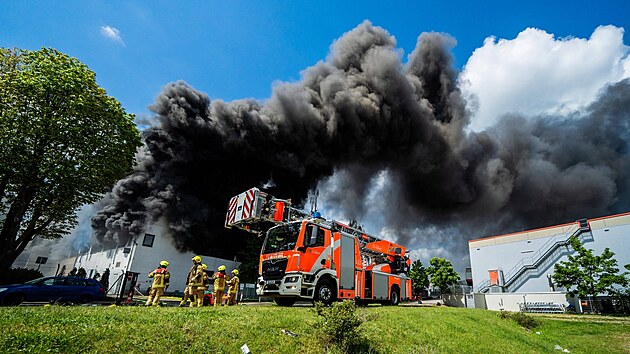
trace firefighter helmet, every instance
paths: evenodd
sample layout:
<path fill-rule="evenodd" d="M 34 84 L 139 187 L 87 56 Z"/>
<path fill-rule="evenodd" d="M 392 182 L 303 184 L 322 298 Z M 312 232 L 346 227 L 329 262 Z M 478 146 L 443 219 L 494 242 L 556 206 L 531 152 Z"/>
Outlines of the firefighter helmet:
<path fill-rule="evenodd" d="M 206 264 L 202 264 L 202 267 L 204 270 L 207 269 L 207 265 Z"/>
<path fill-rule="evenodd" d="M 160 266 L 162 266 L 167 267 L 169 264 L 169 262 L 165 260 L 163 260 L 160 262 Z"/>
<path fill-rule="evenodd" d="M 226 270 L 226 266 L 224 265 L 222 265 L 218 267 L 218 271 L 224 271 Z"/>
<path fill-rule="evenodd" d="M 233 271 L 232 269 L 232 274 L 236 275 L 240 274 L 239 273 L 238 269 L 234 269 Z"/>
<path fill-rule="evenodd" d="M 200 256 L 194 256 L 192 259 L 193 262 L 197 263 L 201 263 L 202 260 Z"/>

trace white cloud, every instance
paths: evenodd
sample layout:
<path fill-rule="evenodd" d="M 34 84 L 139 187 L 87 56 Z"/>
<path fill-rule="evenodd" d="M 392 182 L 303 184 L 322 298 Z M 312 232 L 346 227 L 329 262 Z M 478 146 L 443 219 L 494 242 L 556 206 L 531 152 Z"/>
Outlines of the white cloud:
<path fill-rule="evenodd" d="M 100 31 L 100 32 L 103 36 L 116 42 L 122 45 L 124 45 L 124 43 L 119 31 L 117 28 L 109 26 L 101 26 Z"/>
<path fill-rule="evenodd" d="M 567 113 L 589 104 L 596 97 L 598 90 L 607 83 L 616 82 L 630 75 L 630 63 L 629 48 L 623 44 L 624 29 L 612 26 L 599 26 L 588 39 L 578 38 L 558 38 L 540 29 L 528 28 L 512 40 L 490 37 L 485 40 L 483 46 L 477 49 L 469 59 L 460 77 L 460 84 L 465 95 L 476 101 L 477 110 L 471 122 L 472 130 L 479 131 L 497 122 L 501 116 L 510 113 L 533 115 L 544 113 Z"/>

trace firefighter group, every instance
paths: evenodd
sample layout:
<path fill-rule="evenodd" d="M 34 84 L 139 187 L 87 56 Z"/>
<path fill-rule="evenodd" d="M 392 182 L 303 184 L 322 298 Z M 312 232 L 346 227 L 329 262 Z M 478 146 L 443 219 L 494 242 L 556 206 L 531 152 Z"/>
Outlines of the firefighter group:
<path fill-rule="evenodd" d="M 179 305 L 181 307 L 187 306 L 187 302 L 190 301 L 189 307 L 200 307 L 204 306 L 204 296 L 209 287 L 211 279 L 214 281 L 214 287 L 213 298 L 215 307 L 223 305 L 224 294 L 228 296 L 225 305 L 231 306 L 236 304 L 236 298 L 239 287 L 239 271 L 235 269 L 231 271 L 231 276 L 226 275 L 226 265 L 219 266 L 216 272 L 209 271 L 206 264 L 202 264 L 202 259 L 199 255 L 192 258 L 192 266 L 187 276 L 186 285 L 182 299 Z M 148 277 L 153 279 L 148 298 L 144 306 L 158 306 L 160 303 L 160 299 L 169 286 L 170 274 L 167 268 L 170 263 L 164 260 L 160 262 L 159 267 L 148 274 Z"/>

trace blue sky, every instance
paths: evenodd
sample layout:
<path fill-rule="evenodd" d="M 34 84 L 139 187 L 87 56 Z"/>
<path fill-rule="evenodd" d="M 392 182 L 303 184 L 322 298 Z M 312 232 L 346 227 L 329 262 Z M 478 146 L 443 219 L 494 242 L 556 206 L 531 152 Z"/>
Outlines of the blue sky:
<path fill-rule="evenodd" d="M 184 1 L 22 1 L 3 1 L 0 7 L 0 46 L 30 49 L 53 47 L 80 59 L 96 72 L 98 82 L 131 113 L 144 114 L 164 84 L 176 80 L 184 80 L 211 97 L 227 100 L 250 97 L 262 99 L 270 96 L 274 82 L 299 80 L 301 70 L 325 58 L 333 41 L 366 19 L 384 28 L 396 37 L 404 58 L 414 49 L 417 37 L 423 32 L 432 31 L 446 32 L 455 37 L 458 43 L 453 52 L 459 69 L 464 66 L 475 49 L 481 47 L 486 37 L 513 39 L 527 27 L 536 27 L 560 37 L 575 37 L 588 38 L 599 25 L 610 25 L 630 29 L 630 1 L 529 1 L 525 2 L 493 1 L 431 1 L 361 1 L 353 2 L 331 1 Z M 119 38 L 106 37 L 108 27 L 111 35 L 117 29 Z"/>

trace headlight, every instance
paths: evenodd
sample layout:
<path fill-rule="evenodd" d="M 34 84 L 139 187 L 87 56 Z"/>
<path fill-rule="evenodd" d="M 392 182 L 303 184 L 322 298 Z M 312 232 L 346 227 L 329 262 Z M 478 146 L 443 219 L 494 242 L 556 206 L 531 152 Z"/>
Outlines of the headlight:
<path fill-rule="evenodd" d="M 0 288 L 0 292 L 4 292 L 5 291 L 9 289 L 7 288 Z"/>
<path fill-rule="evenodd" d="M 285 279 L 285 283 L 294 283 L 298 281 L 299 277 L 297 276 L 290 276 L 292 277 L 288 277 Z"/>

